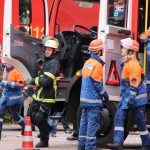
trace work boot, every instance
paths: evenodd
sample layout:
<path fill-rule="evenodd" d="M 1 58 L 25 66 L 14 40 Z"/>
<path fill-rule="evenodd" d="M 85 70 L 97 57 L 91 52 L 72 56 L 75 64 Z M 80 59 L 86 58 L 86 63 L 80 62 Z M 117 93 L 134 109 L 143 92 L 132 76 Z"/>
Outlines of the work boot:
<path fill-rule="evenodd" d="M 111 149 L 119 150 L 123 150 L 123 143 L 119 142 L 116 142 L 112 143 L 108 143 L 107 146 Z"/>
<path fill-rule="evenodd" d="M 48 142 L 49 141 L 41 141 L 35 145 L 36 148 L 40 148 L 49 147 Z"/>
<path fill-rule="evenodd" d="M 150 150 L 150 145 L 146 145 L 141 147 L 143 148 L 140 150 Z"/>

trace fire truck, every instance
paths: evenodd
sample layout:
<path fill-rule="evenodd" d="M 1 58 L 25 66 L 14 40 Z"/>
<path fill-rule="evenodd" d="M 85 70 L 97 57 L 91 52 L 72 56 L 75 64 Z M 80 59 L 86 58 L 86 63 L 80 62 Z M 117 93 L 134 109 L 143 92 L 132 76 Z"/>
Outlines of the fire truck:
<path fill-rule="evenodd" d="M 68 121 L 78 125 L 79 126 L 81 111 L 79 104 L 80 104 L 81 73 L 80 71 L 85 61 L 90 57 L 90 53 L 88 50 L 88 45 L 93 39 L 100 38 L 105 42 L 105 49 L 102 58 L 105 62 L 104 70 L 104 81 L 105 88 L 108 92 L 109 96 L 109 102 L 104 103 L 104 109 L 100 116 L 101 124 L 100 123 L 101 128 L 97 133 L 97 143 L 98 147 L 106 147 L 106 143 L 111 142 L 113 133 L 113 123 L 116 110 L 120 95 L 120 67 L 118 61 L 121 57 L 120 52 L 120 40 L 127 37 L 131 37 L 137 40 L 140 33 L 144 32 L 149 27 L 150 21 L 148 14 L 149 10 L 148 6 L 150 5 L 148 0 L 23 0 L 0 0 L 0 7 L 1 14 L 0 19 L 0 41 L 2 52 L 2 63 L 10 63 L 20 70 L 25 80 L 33 78 L 37 75 L 36 65 L 36 60 L 43 56 L 43 50 L 41 38 L 44 35 L 49 35 L 58 39 L 60 43 L 60 54 L 59 54 L 61 66 L 61 78 L 58 84 L 57 103 L 60 103 L 62 107 L 61 110 L 65 109 Z M 126 138 L 130 130 L 136 130 L 136 125 L 133 119 L 129 114 L 125 124 L 125 138 Z M 138 56 L 142 65 L 145 66 L 146 62 L 145 47 L 142 45 Z M 150 107 L 149 103 L 146 107 L 146 121 L 148 128 L 150 125 Z M 28 29 L 28 34 L 18 30 L 21 25 Z M 24 4 L 27 7 L 23 7 Z"/>

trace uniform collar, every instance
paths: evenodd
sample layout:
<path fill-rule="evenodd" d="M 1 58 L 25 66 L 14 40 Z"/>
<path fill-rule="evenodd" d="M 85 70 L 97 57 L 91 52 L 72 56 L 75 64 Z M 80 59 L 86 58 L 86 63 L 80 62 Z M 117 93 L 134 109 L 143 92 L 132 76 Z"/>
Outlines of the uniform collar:
<path fill-rule="evenodd" d="M 102 64 L 103 65 L 106 63 L 96 54 L 91 54 L 91 58 L 96 60 Z"/>
<path fill-rule="evenodd" d="M 6 66 L 6 71 L 8 72 L 14 69 L 14 66 L 9 66 L 11 67 Z"/>
<path fill-rule="evenodd" d="M 119 64 L 122 65 L 125 63 L 125 57 L 123 57 L 119 59 Z"/>

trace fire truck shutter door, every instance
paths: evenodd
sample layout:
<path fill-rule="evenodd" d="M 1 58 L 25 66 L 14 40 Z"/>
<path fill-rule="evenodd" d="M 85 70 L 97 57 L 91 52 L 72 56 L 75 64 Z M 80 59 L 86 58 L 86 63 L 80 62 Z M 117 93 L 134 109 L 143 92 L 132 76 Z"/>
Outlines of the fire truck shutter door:
<path fill-rule="evenodd" d="M 111 63 L 108 76 L 106 83 L 107 85 L 111 85 L 118 86 L 120 85 L 120 81 L 119 74 L 117 70 L 116 63 L 116 61 L 112 60 Z"/>

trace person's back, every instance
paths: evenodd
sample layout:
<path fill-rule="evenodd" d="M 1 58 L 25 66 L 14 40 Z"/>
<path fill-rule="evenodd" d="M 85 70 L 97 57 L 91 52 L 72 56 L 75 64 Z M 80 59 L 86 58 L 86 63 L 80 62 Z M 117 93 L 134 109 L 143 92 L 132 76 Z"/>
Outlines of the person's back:
<path fill-rule="evenodd" d="M 80 105 L 82 109 L 82 113 L 81 117 L 79 134 L 78 141 L 78 150 L 85 150 L 83 149 L 90 150 L 95 150 L 96 148 L 96 133 L 100 126 L 100 114 L 102 110 L 103 106 L 103 100 L 108 100 L 109 98 L 107 93 L 103 86 L 103 67 L 104 63 L 100 56 L 102 56 L 104 47 L 102 40 L 96 39 L 91 42 L 89 48 L 92 54 L 91 53 L 91 58 L 86 61 L 82 69 L 82 81 L 81 86 L 80 101 Z"/>

